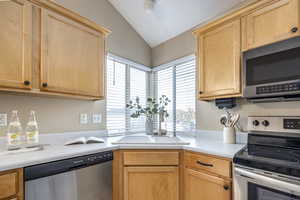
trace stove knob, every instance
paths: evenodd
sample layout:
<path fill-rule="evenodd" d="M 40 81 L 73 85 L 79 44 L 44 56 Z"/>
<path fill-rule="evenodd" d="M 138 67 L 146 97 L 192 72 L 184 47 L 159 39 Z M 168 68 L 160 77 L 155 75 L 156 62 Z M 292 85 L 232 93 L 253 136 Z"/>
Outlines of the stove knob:
<path fill-rule="evenodd" d="M 262 122 L 262 125 L 266 127 L 270 125 L 269 121 L 265 120 Z"/>
<path fill-rule="evenodd" d="M 260 124 L 258 120 L 255 120 L 251 123 L 253 123 L 253 126 L 259 126 L 259 124 Z"/>

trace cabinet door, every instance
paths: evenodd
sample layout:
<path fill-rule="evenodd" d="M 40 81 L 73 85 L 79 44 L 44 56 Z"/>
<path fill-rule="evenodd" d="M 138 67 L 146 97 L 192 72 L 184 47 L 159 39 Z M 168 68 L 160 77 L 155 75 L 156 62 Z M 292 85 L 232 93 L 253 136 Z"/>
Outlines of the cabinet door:
<path fill-rule="evenodd" d="M 104 35 L 88 27 L 67 18 L 56 13 L 43 9 L 42 12 L 42 48 L 41 57 L 42 61 L 41 66 L 41 89 L 52 92 L 98 97 L 104 97 L 104 64 L 105 60 L 104 43 Z"/>
<path fill-rule="evenodd" d="M 31 37 L 32 27 L 32 5 L 24 0 L 16 0 L 12 1 L 0 1 L 0 28 L 1 26 L 0 36 L 0 87 L 17 88 L 30 88 L 31 82 L 31 55 L 31 45 L 32 41 Z"/>
<path fill-rule="evenodd" d="M 256 10 L 250 14 L 243 18 L 243 28 L 245 31 L 243 38 L 243 50 L 245 50 L 257 47 L 293 37 L 299 35 L 299 0 L 277 0 L 266 6 Z"/>
<path fill-rule="evenodd" d="M 198 58 L 200 70 L 200 77 L 199 81 L 200 85 L 200 99 L 213 99 L 223 97 L 228 97 L 232 95 L 237 95 L 241 93 L 240 85 L 240 58 L 241 50 L 240 45 L 241 41 L 240 24 L 240 20 L 238 19 L 217 27 L 199 35 L 198 46 L 199 57 Z"/>
<path fill-rule="evenodd" d="M 231 185 L 230 181 L 224 180 L 224 179 L 209 175 L 202 172 L 195 171 L 191 169 L 186 168 L 184 174 L 185 178 L 184 179 L 184 200 L 231 200 Z"/>
<path fill-rule="evenodd" d="M 179 200 L 179 176 L 178 167 L 125 167 L 124 176 L 124 200 Z"/>

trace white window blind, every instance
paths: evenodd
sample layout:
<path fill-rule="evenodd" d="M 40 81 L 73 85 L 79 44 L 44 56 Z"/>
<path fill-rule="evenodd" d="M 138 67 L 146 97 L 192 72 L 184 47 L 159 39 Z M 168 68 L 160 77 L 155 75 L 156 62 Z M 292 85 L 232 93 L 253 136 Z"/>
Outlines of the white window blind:
<path fill-rule="evenodd" d="M 191 130 L 195 129 L 195 95 L 196 87 L 195 89 L 196 73 L 195 62 L 193 59 L 192 61 L 186 62 L 175 67 L 176 75 L 176 130 L 179 131 L 184 131 Z"/>
<path fill-rule="evenodd" d="M 168 105 L 167 110 L 169 114 L 169 116 L 167 120 L 167 130 L 172 131 L 173 131 L 174 127 L 174 115 L 173 104 L 174 100 L 173 91 L 173 77 L 174 79 L 173 72 L 173 68 L 171 67 L 157 72 L 157 84 L 156 82 L 157 88 L 157 99 L 159 102 L 159 98 L 163 95 L 166 95 L 168 98 L 172 100 L 172 102 Z"/>
<path fill-rule="evenodd" d="M 155 72 L 154 81 L 154 88 L 156 88 L 156 95 L 158 99 L 163 94 L 171 99 L 171 103 L 168 107 L 168 111 L 170 114 L 167 125 L 169 131 L 186 131 L 195 129 L 195 106 L 196 98 L 195 94 L 196 74 L 196 70 L 195 59 L 190 57 L 186 59 L 181 59 L 177 62 L 175 61 L 165 66 L 161 69 L 159 69 Z"/>
<path fill-rule="evenodd" d="M 147 79 L 147 73 L 141 70 L 131 67 L 130 70 L 130 100 L 135 100 L 138 96 L 140 100 L 140 104 L 143 106 L 145 106 L 147 97 L 147 87 L 146 83 Z M 146 117 L 142 116 L 139 118 L 131 118 L 130 121 L 130 128 L 131 130 L 140 131 L 144 131 L 145 129 L 145 118 Z"/>
<path fill-rule="evenodd" d="M 110 59 L 107 59 L 107 100 L 106 104 L 107 110 L 107 129 L 110 130 L 125 130 L 126 126 L 125 112 L 126 112 L 125 106 L 126 100 L 126 95 L 125 91 L 126 87 L 126 65 L 115 61 Z"/>
<path fill-rule="evenodd" d="M 134 62 L 111 55 L 107 59 L 107 99 L 106 105 L 107 115 L 107 129 L 114 133 L 118 133 L 123 132 L 127 130 L 134 131 L 145 131 L 145 117 L 141 117 L 137 119 L 130 118 L 130 110 L 126 109 L 126 105 L 130 100 L 134 100 L 138 96 L 140 99 L 141 105 L 145 105 L 148 93 L 148 85 L 147 83 L 150 69 L 143 66 L 139 65 L 134 66 Z"/>

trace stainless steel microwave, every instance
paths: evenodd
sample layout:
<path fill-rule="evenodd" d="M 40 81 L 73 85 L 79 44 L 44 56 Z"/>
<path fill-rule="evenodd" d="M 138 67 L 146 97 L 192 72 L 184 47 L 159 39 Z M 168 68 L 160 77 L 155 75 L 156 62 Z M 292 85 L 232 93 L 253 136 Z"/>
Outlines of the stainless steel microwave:
<path fill-rule="evenodd" d="M 243 75 L 244 81 L 243 96 L 249 99 L 260 101 L 269 100 L 282 101 L 292 99 L 300 100 L 300 37 L 290 39 L 244 52 L 243 57 Z"/>

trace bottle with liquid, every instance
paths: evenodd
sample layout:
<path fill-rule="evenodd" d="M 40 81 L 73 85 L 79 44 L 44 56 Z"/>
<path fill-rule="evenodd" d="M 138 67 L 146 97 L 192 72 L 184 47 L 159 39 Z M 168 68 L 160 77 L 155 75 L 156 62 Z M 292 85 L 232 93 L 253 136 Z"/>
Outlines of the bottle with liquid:
<path fill-rule="evenodd" d="M 8 128 L 7 136 L 8 148 L 10 149 L 19 148 L 22 142 L 22 128 L 21 124 L 19 120 L 18 111 L 14 110 L 12 113 L 11 119 Z"/>
<path fill-rule="evenodd" d="M 31 111 L 30 114 L 29 120 L 26 127 L 26 138 L 27 144 L 38 144 L 39 142 L 39 134 L 38 125 L 37 123 L 35 111 Z"/>

